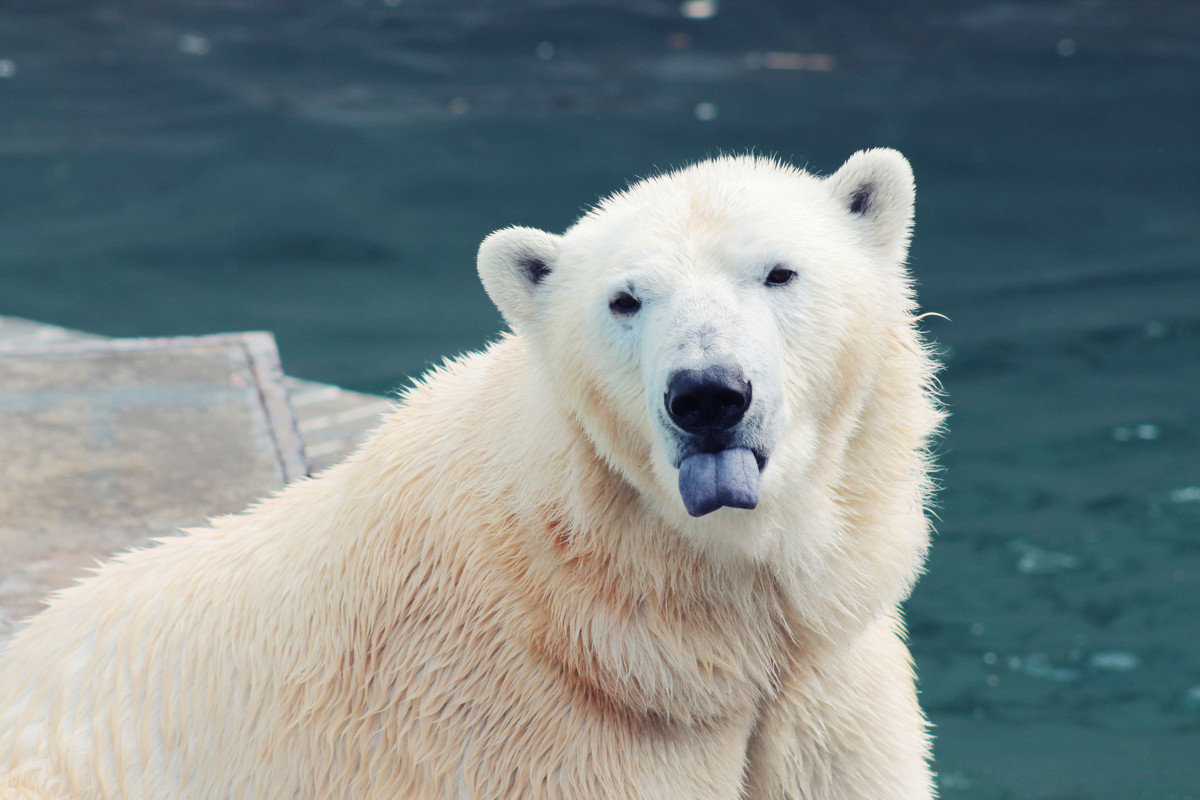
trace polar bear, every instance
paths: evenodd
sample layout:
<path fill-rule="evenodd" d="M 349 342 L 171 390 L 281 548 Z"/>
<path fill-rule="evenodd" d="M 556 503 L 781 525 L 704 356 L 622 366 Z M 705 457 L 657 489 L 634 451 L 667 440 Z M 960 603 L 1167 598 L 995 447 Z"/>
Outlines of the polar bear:
<path fill-rule="evenodd" d="M 207 528 L 120 556 L 57 597 L 14 638 L 0 662 L 0 798 L 125 798 L 929 798 L 928 738 L 898 610 L 921 567 L 928 541 L 929 443 L 940 423 L 932 358 L 916 327 L 914 293 L 905 265 L 915 190 L 909 164 L 894 150 L 861 151 L 825 179 L 760 156 L 722 157 L 645 180 L 599 203 L 563 235 L 510 227 L 486 238 L 477 257 L 482 283 L 512 329 L 484 351 L 449 362 L 413 385 L 370 441 L 347 461 Z"/>

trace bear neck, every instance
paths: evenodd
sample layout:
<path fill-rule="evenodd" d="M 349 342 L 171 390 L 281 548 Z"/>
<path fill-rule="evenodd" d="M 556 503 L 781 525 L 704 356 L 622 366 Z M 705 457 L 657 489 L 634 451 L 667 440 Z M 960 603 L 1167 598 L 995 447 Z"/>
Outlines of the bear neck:
<path fill-rule="evenodd" d="M 554 400 L 523 339 L 508 336 L 480 355 L 466 357 L 430 374 L 407 393 L 404 406 L 338 474 L 333 488 L 344 524 L 360 518 L 364 536 L 375 539 L 349 551 L 373 554 L 368 568 L 378 585 L 372 595 L 393 598 L 393 615 L 415 606 L 427 609 L 430 625 L 459 628 L 464 615 L 488 616 L 492 609 L 515 604 L 521 609 L 502 636 L 536 654 L 584 700 L 637 717 L 693 723 L 747 715 L 775 692 L 782 674 L 832 643 L 852 637 L 902 599 L 917 571 L 926 537 L 914 443 L 923 444 L 920 423 L 895 436 L 895 401 L 921 406 L 922 388 L 894 385 L 905 369 L 885 365 L 873 376 L 829 456 L 837 460 L 827 469 L 800 477 L 808 510 L 785 506 L 764 517 L 780 528 L 780 542 L 797 541 L 795 515 L 811 512 L 822 530 L 803 533 L 825 541 L 823 549 L 780 550 L 761 560 L 718 559 L 680 533 L 602 456 L 571 412 Z M 451 580 L 466 586 L 472 608 L 459 607 L 461 592 L 436 592 L 436 584 Z M 895 475 L 882 475 L 875 458 L 903 461 Z M 414 620 L 397 617 L 387 624 L 405 637 Z M 375 493 L 356 488 L 381 481 L 388 487 Z M 411 573 L 414 562 L 424 571 L 417 584 Z M 384 505 L 364 508 L 358 498 Z M 448 416 L 446 408 L 472 410 Z M 368 611 L 378 626 L 379 608 Z"/>
<path fill-rule="evenodd" d="M 774 685 L 790 644 L 780 591 L 771 570 L 714 561 L 669 527 L 640 494 L 602 457 L 570 412 L 548 395 L 550 389 L 530 358 L 526 341 L 508 336 L 482 354 L 465 357 L 431 373 L 406 393 L 403 406 L 339 475 L 343 512 L 373 522 L 375 540 L 361 548 L 378 560 L 371 565 L 381 596 L 396 596 L 400 564 L 420 563 L 423 570 L 454 575 L 475 607 L 471 614 L 488 616 L 488 609 L 519 604 L 518 628 L 504 634 L 538 655 L 584 699 L 629 716 L 694 722 L 747 714 Z M 400 589 L 419 592 L 423 609 L 456 602 L 454 593 L 429 593 L 427 585 L 446 578 L 421 578 L 421 585 Z M 349 487 L 384 480 L 394 484 L 386 493 L 352 491 Z M 352 498 L 390 497 L 385 508 L 358 508 Z M 439 624 L 452 627 L 465 610 L 445 606 Z M 445 408 L 471 408 L 472 412 L 448 418 Z M 737 598 L 736 603 L 716 603 L 713 598 Z"/>
<path fill-rule="evenodd" d="M 820 442 L 807 470 L 790 476 L 784 493 L 803 498 L 799 515 L 810 525 L 804 536 L 781 537 L 772 561 L 789 566 L 788 594 L 797 625 L 804 629 L 809 640 L 837 646 L 846 643 L 883 615 L 900 617 L 899 604 L 906 599 L 921 571 L 929 544 L 930 527 L 925 510 L 932 494 L 930 443 L 942 424 L 943 414 L 937 399 L 936 364 L 921 341 L 911 316 L 900 316 L 866 335 L 851 336 L 839 363 L 870 364 L 857 373 L 844 375 L 842 394 L 829 405 L 834 410 L 821 420 Z M 877 358 L 867 358 L 858 342 L 885 342 Z M 810 586 L 822 587 L 820 592 L 809 591 Z"/>

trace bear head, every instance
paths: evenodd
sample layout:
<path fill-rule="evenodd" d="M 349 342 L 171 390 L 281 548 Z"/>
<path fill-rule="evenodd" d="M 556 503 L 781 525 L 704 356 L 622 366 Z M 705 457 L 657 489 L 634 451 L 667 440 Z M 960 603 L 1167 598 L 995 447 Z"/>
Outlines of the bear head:
<path fill-rule="evenodd" d="M 914 181 L 908 162 L 895 150 L 877 149 L 857 153 L 826 179 L 761 156 L 721 157 L 639 182 L 601 202 L 561 236 L 517 226 L 492 233 L 481 245 L 477 265 L 486 290 L 516 334 L 528 338 L 533 358 L 556 399 L 577 421 L 602 458 L 648 501 L 668 524 L 700 540 L 752 553 L 761 550 L 815 488 L 826 495 L 836 481 L 880 371 L 896 344 L 921 348 L 912 335 L 913 292 L 904 265 L 913 217 Z M 829 512 L 813 495 L 808 516 Z"/>

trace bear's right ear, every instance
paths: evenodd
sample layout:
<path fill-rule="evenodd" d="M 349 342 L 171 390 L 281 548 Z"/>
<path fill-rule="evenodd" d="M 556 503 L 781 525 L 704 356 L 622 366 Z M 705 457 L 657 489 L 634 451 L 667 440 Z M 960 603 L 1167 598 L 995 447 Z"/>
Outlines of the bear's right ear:
<path fill-rule="evenodd" d="M 480 245 L 477 260 L 477 268 L 485 290 L 514 331 L 526 331 L 538 318 L 540 305 L 537 296 L 554 267 L 559 249 L 560 237 L 536 229 L 520 227 L 509 227 L 490 234 Z"/>

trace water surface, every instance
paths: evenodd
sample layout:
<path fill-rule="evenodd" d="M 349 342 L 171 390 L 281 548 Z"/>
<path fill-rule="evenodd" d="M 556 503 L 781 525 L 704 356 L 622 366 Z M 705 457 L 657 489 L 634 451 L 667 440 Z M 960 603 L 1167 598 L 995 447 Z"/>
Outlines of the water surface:
<path fill-rule="evenodd" d="M 501 324 L 474 277 L 474 251 L 487 232 L 512 223 L 561 230 L 592 202 L 636 177 L 720 152 L 756 149 L 827 174 L 860 147 L 890 145 L 908 154 L 918 177 L 917 231 L 911 259 L 924 307 L 952 319 L 927 321 L 947 361 L 944 379 L 953 416 L 941 452 L 943 490 L 933 557 L 907 611 L 924 704 L 937 726 L 937 764 L 946 798 L 1200 798 L 1200 180 L 1200 6 L 1186 2 L 722 3 L 710 19 L 687 19 L 674 2 L 315 2 L 252 0 L 82 3 L 24 0 L 0 8 L 0 311 L 121 337 L 264 329 L 275 331 L 289 373 L 385 393 L 446 355 L 481 346 Z"/>

